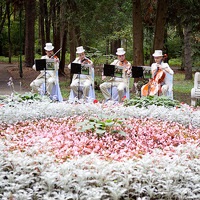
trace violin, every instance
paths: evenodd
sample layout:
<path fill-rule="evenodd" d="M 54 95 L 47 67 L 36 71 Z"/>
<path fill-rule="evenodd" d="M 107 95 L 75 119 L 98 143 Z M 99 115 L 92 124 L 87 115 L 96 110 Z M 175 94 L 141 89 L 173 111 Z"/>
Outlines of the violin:
<path fill-rule="evenodd" d="M 81 59 L 81 64 L 84 64 L 82 65 L 87 64 L 91 64 L 91 61 L 87 58 L 85 57 L 82 61 Z"/>
<path fill-rule="evenodd" d="M 125 75 L 130 76 L 131 72 L 131 66 L 127 60 L 125 59 L 124 61 L 120 61 L 118 64 L 118 66 L 123 66 L 124 68 Z"/>
<path fill-rule="evenodd" d="M 141 92 L 141 96 L 153 96 L 157 94 L 159 97 L 159 95 L 161 91 L 161 85 L 160 85 L 164 80 L 166 75 L 164 71 L 158 67 L 157 68 L 157 69 L 154 74 L 153 78 L 151 78 L 147 84 L 143 86 L 142 85 Z"/>

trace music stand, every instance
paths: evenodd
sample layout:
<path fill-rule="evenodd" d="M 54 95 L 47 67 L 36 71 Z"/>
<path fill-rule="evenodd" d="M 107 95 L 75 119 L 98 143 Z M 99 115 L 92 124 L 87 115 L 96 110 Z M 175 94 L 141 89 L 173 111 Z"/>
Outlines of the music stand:
<path fill-rule="evenodd" d="M 115 66 L 115 72 L 114 76 L 120 78 L 122 78 L 123 74 L 123 68 L 125 67 L 121 66 Z"/>
<path fill-rule="evenodd" d="M 115 71 L 115 65 L 104 64 L 103 73 L 104 76 L 109 76 L 114 77 Z"/>
<path fill-rule="evenodd" d="M 88 75 L 89 75 L 89 67 L 92 65 L 88 64 L 82 64 L 81 67 L 81 74 Z"/>
<path fill-rule="evenodd" d="M 55 63 L 54 59 L 46 59 L 46 70 L 54 70 L 55 68 Z"/>
<path fill-rule="evenodd" d="M 81 64 L 75 63 L 71 63 L 71 72 L 70 70 L 71 74 L 81 74 Z"/>
<path fill-rule="evenodd" d="M 80 74 L 89 75 L 89 66 L 91 65 L 82 65 L 78 63 L 71 63 L 71 74 L 78 74 L 79 79 L 78 90 L 78 99 L 80 99 Z"/>
<path fill-rule="evenodd" d="M 39 71 L 44 70 L 45 74 L 45 90 L 44 94 L 46 95 L 47 94 L 46 85 L 46 59 L 35 59 L 36 72 L 37 71 Z"/>
<path fill-rule="evenodd" d="M 136 78 L 136 79 L 140 78 L 144 78 L 143 72 L 143 68 L 140 66 L 132 66 L 132 78 Z M 136 83 L 139 81 L 137 80 L 135 83 Z M 140 98 L 141 96 L 141 91 L 140 93 Z"/>
<path fill-rule="evenodd" d="M 103 73 L 104 76 L 109 76 L 114 77 L 115 75 L 115 65 L 104 64 Z M 111 98 L 112 96 L 112 80 L 111 82 Z"/>
<path fill-rule="evenodd" d="M 140 78 L 144 76 L 143 73 L 143 68 L 142 67 L 132 66 L 132 78 Z"/>
<path fill-rule="evenodd" d="M 46 69 L 46 59 L 35 59 L 35 61 L 36 71 L 40 71 Z"/>

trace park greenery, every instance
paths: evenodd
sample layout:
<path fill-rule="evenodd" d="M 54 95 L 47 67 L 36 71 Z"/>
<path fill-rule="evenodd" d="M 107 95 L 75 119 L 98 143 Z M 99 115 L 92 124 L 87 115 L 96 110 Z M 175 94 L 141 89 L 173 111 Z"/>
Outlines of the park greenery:
<path fill-rule="evenodd" d="M 168 199 L 175 200 L 200 199 L 200 111 L 199 106 L 193 107 L 178 98 L 177 94 L 189 94 L 194 83 L 191 76 L 185 76 L 199 70 L 199 1 L 195 0 L 155 1 L 145 1 L 141 0 L 131 1 L 105 0 L 95 1 L 91 0 L 85 1 L 76 0 L 70 1 L 58 0 L 40 1 L 36 0 L 28 1 L 23 0 L 17 1 L 0 1 L 1 9 L 0 15 L 1 19 L 0 34 L 1 41 L 0 48 L 0 62 L 19 62 L 19 71 L 26 67 L 31 67 L 35 58 L 40 58 L 45 42 L 52 41 L 57 49 L 62 45 L 61 60 L 61 70 L 74 59 L 75 46 L 82 45 L 87 49 L 87 54 L 93 61 L 96 69 L 95 78 L 97 85 L 101 82 L 101 72 L 97 69 L 104 63 L 110 63 L 115 57 L 116 47 L 123 46 L 127 52 L 127 59 L 138 66 L 151 64 L 151 53 L 158 47 L 170 55 L 169 65 L 176 68 L 179 73 L 174 73 L 174 100 L 163 97 L 140 97 L 131 92 L 131 99 L 124 98 L 122 103 L 111 101 L 105 102 L 100 91 L 96 89 L 96 99 L 87 102 L 80 100 L 69 101 L 69 77 L 60 76 L 60 85 L 64 101 L 58 102 L 43 95 L 28 93 L 21 94 L 13 90 L 12 78 L 8 80 L 11 94 L 0 96 L 0 199 L 21 200 L 33 199 L 38 200 L 51 200 L 55 199 L 66 200 L 145 200 Z M 140 25 L 143 24 L 142 39 L 143 48 L 136 46 L 141 42 L 134 42 L 136 34 L 132 17 L 138 17 L 132 12 L 138 5 L 142 7 L 138 15 L 142 17 Z M 162 18 L 158 11 L 158 5 L 168 7 L 161 7 L 166 16 Z M 143 59 L 137 55 L 136 50 L 142 50 Z M 163 24 L 157 26 L 160 18 L 165 19 Z M 162 39 L 160 47 L 155 38 Z M 21 69 L 21 60 L 25 64 Z M 130 86 L 134 85 L 132 78 Z M 156 27 L 161 29 L 156 31 Z"/>
<path fill-rule="evenodd" d="M 200 4 L 198 0 L 152 1 L 148 0 L 126 1 L 113 0 L 109 1 L 103 0 L 97 2 L 92 0 L 83 2 L 79 0 L 67 1 L 60 0 L 55 2 L 55 0 L 43 1 L 34 0 L 32 1 L 14 1 L 1 1 L 1 7 L 0 18 L 1 20 L 0 33 L 1 42 L 0 47 L 0 56 L 9 57 L 9 62 L 12 62 L 14 56 L 18 56 L 21 65 L 22 58 L 24 58 L 24 66 L 31 67 L 35 58 L 40 56 L 45 53 L 43 48 L 46 42 L 52 42 L 57 50 L 62 46 L 62 50 L 58 55 L 61 61 L 60 66 L 60 74 L 64 74 L 64 67 L 75 58 L 76 46 L 84 45 L 89 56 L 101 55 L 114 56 L 118 47 L 125 47 L 127 58 L 134 65 L 150 65 L 152 61 L 151 56 L 155 49 L 162 49 L 164 53 L 168 54 L 171 61 L 178 59 L 180 68 L 185 71 L 185 79 L 192 79 L 192 70 L 199 67 L 199 10 Z"/>

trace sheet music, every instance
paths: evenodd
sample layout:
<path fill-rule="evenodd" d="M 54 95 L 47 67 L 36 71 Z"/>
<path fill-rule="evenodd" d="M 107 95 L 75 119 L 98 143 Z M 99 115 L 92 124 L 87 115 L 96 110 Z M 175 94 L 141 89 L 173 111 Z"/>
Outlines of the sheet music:
<path fill-rule="evenodd" d="M 115 72 L 114 76 L 120 78 L 122 78 L 123 74 L 123 71 L 124 67 L 122 66 L 116 66 L 115 64 Z"/>
<path fill-rule="evenodd" d="M 46 70 L 54 70 L 55 68 L 55 66 L 54 59 L 46 59 Z"/>

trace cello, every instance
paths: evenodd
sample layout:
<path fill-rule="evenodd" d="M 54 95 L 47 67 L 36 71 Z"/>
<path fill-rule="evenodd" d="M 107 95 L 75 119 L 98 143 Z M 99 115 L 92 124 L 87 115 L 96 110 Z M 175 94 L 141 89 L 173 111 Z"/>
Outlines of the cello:
<path fill-rule="evenodd" d="M 164 80 L 166 75 L 164 71 L 157 66 L 157 68 L 153 76 L 154 77 L 150 79 L 148 83 L 143 86 L 142 85 L 141 92 L 141 96 L 151 96 L 158 95 L 158 97 L 161 92 L 161 84 Z"/>

